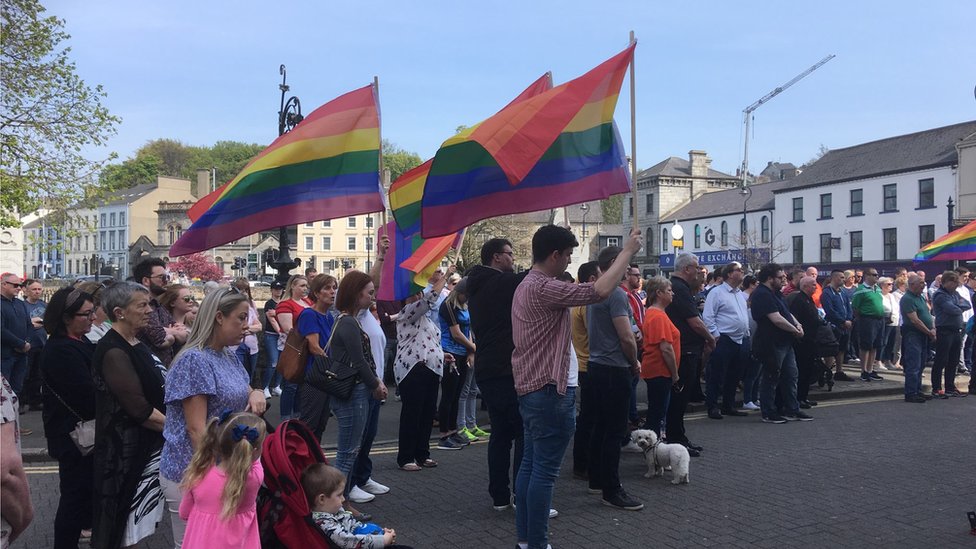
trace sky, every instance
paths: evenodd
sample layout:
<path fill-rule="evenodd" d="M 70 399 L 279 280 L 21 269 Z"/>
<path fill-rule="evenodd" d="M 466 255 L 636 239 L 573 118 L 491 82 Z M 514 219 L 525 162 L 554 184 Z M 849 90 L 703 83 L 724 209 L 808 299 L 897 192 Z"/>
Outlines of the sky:
<path fill-rule="evenodd" d="M 192 145 L 211 145 L 220 139 L 269 144 L 277 135 L 279 64 L 286 64 L 290 94 L 298 96 L 306 113 L 335 97 L 379 79 L 383 138 L 428 159 L 459 125 L 471 125 L 493 114 L 546 71 L 552 71 L 556 85 L 578 76 L 625 48 L 631 29 L 639 40 L 635 56 L 637 164 L 643 170 L 671 156 L 686 158 L 689 149 L 707 150 L 714 169 L 734 174 L 743 157 L 743 109 L 831 53 L 837 57 L 755 111 L 749 158 L 751 172 L 761 171 L 768 161 L 806 163 L 822 146 L 837 148 L 976 119 L 976 42 L 973 38 L 976 2 L 854 1 L 791 2 L 748 0 L 654 1 L 502 0 L 478 2 L 432 1 L 170 1 L 162 2 L 47 0 L 48 13 L 65 19 L 77 72 L 89 85 L 104 85 L 108 109 L 123 120 L 107 148 L 85 152 L 94 159 L 115 152 L 126 159 L 150 139 L 171 138 Z M 625 80 L 615 115 L 629 155 L 631 127 L 630 82 Z"/>

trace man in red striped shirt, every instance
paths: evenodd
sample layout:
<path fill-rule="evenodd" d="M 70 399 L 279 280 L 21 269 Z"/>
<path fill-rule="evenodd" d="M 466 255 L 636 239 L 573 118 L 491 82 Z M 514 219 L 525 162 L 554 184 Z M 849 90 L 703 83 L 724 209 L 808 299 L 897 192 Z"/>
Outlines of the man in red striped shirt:
<path fill-rule="evenodd" d="M 525 435 L 524 453 L 516 484 L 516 527 L 520 547 L 547 548 L 548 519 L 553 487 L 566 449 L 575 429 L 575 395 L 578 373 L 570 368 L 570 308 L 602 301 L 614 291 L 622 278 L 631 258 L 642 246 L 640 231 L 633 230 L 623 250 L 608 271 L 594 283 L 574 284 L 556 280 L 568 267 L 574 247 L 580 244 L 567 228 L 549 225 L 538 229 L 532 240 L 533 266 L 515 292 L 512 309 L 513 340 L 515 347 L 512 358 L 513 373 Z"/>

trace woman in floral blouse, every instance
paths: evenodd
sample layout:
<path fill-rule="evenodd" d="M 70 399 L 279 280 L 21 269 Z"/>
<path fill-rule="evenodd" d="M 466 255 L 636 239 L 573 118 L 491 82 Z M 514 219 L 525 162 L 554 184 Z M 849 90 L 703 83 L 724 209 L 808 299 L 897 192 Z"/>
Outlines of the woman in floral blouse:
<path fill-rule="evenodd" d="M 423 467 L 434 467 L 438 464 L 430 458 L 429 444 L 436 404 L 438 386 L 443 373 L 445 359 L 454 360 L 442 351 L 440 328 L 429 316 L 428 312 L 434 309 L 446 279 L 443 273 L 436 271 L 429 280 L 431 288 L 408 298 L 405 306 L 397 318 L 397 352 L 394 367 L 395 378 L 399 387 L 402 404 L 399 426 L 399 444 L 397 462 L 403 471 L 419 471 Z"/>

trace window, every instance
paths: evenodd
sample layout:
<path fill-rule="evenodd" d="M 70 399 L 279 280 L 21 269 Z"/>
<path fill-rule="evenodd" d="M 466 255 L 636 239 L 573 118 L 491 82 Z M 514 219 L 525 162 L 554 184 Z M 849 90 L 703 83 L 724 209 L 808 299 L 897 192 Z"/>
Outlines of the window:
<path fill-rule="evenodd" d="M 825 234 L 820 234 L 820 263 L 831 263 L 831 233 Z"/>
<path fill-rule="evenodd" d="M 126 223 L 125 219 L 126 215 L 125 212 L 120 212 L 119 215 L 119 225 L 123 227 Z"/>
<path fill-rule="evenodd" d="M 170 245 L 175 244 L 174 243 L 176 239 L 175 231 L 175 227 L 171 225 L 168 228 L 168 235 L 169 243 Z"/>
<path fill-rule="evenodd" d="M 305 236 L 305 251 L 309 251 L 313 250 L 313 237 L 309 236 Z"/>
<path fill-rule="evenodd" d="M 106 226 L 106 214 L 102 213 L 101 215 L 100 213 L 100 226 L 102 227 Z"/>
<path fill-rule="evenodd" d="M 608 237 L 607 240 L 607 246 L 619 246 L 619 238 L 617 237 Z"/>
<path fill-rule="evenodd" d="M 349 217 L 347 221 L 347 227 L 350 228 L 354 228 L 357 226 L 356 217 Z"/>
<path fill-rule="evenodd" d="M 331 220 L 323 220 L 322 223 L 322 227 L 325 228 L 330 228 L 331 226 Z"/>
<path fill-rule="evenodd" d="M 935 225 L 923 225 L 919 227 L 919 248 L 923 247 L 929 244 L 935 240 Z"/>
<path fill-rule="evenodd" d="M 356 250 L 356 237 L 348 237 L 347 244 L 347 250 L 352 251 Z"/>
<path fill-rule="evenodd" d="M 793 263 L 798 265 L 803 263 L 803 236 L 792 236 L 793 246 Z"/>
<path fill-rule="evenodd" d="M 331 237 L 327 236 L 323 236 L 325 237 L 322 237 L 322 249 L 326 251 L 330 251 L 331 249 Z"/>
<path fill-rule="evenodd" d="M 653 213 L 653 206 L 654 196 L 653 194 L 649 194 L 645 196 L 646 200 L 646 213 Z"/>
<path fill-rule="evenodd" d="M 106 243 L 107 239 L 106 235 L 106 231 L 100 231 L 100 234 L 99 239 L 101 243 L 101 250 L 104 251 L 106 250 Z"/>
<path fill-rule="evenodd" d="M 125 232 L 124 230 L 120 230 L 119 232 L 118 230 L 118 235 L 119 249 L 125 249 L 126 247 Z M 182 235 L 182 233 L 180 230 L 179 234 Z"/>
<path fill-rule="evenodd" d="M 792 198 L 793 214 L 793 222 L 803 222 L 803 197 Z"/>
<path fill-rule="evenodd" d="M 728 246 L 728 224 L 726 221 L 722 221 L 720 228 L 720 238 L 721 246 Z"/>
<path fill-rule="evenodd" d="M 820 194 L 820 219 L 828 219 L 832 218 L 832 193 Z"/>
<path fill-rule="evenodd" d="M 858 216 L 863 215 L 863 189 L 854 189 L 850 191 L 850 216 Z"/>
<path fill-rule="evenodd" d="M 883 212 L 893 212 L 897 211 L 897 184 L 888 184 L 883 186 Z"/>
<path fill-rule="evenodd" d="M 740 221 L 740 242 L 742 246 L 745 246 L 747 242 L 747 222 L 745 216 Z"/>
<path fill-rule="evenodd" d="M 662 252 L 667 252 L 669 249 L 669 232 L 667 228 L 663 228 L 662 233 L 661 248 Z"/>
<path fill-rule="evenodd" d="M 303 225 L 307 228 L 312 228 L 314 225 L 314 223 L 312 222 L 307 222 Z"/>
<path fill-rule="evenodd" d="M 935 208 L 934 199 L 934 179 L 930 178 L 928 179 L 923 179 L 918 181 L 919 187 L 919 208 Z"/>
<path fill-rule="evenodd" d="M 628 216 L 632 215 L 634 211 L 634 203 L 633 196 L 628 197 L 628 207 L 627 212 L 626 212 Z"/>
<path fill-rule="evenodd" d="M 374 226 L 374 218 L 372 215 L 368 215 L 365 219 L 365 224 L 366 228 L 373 228 Z"/>
<path fill-rule="evenodd" d="M 645 248 L 647 255 L 651 255 L 656 248 L 654 246 L 653 239 L 654 233 L 650 227 L 646 229 Z"/>
<path fill-rule="evenodd" d="M 87 235 L 85 235 L 84 240 L 84 250 L 89 250 L 89 236 Z"/>
<path fill-rule="evenodd" d="M 111 213 L 110 214 L 110 226 L 115 226 L 116 224 L 116 214 L 117 213 L 113 212 Z"/>
<path fill-rule="evenodd" d="M 766 243 L 770 242 L 770 225 L 768 216 L 763 216 L 761 219 L 761 239 L 762 243 Z"/>
<path fill-rule="evenodd" d="M 696 250 L 701 248 L 701 228 L 699 224 L 694 225 L 694 247 Z"/>
<path fill-rule="evenodd" d="M 368 251 L 373 249 L 373 245 L 374 245 L 372 236 L 369 236 L 365 237 L 365 249 Z"/>
<path fill-rule="evenodd" d="M 887 229 L 883 229 L 883 259 L 886 261 L 892 261 L 897 259 L 897 228 L 889 228 Z"/>
<path fill-rule="evenodd" d="M 109 243 L 110 241 L 109 248 L 111 250 L 115 250 L 116 248 L 116 232 L 114 231 L 109 231 Z"/>
<path fill-rule="evenodd" d="M 853 262 L 858 262 L 863 261 L 863 235 L 862 231 L 850 231 L 850 238 L 851 260 Z"/>

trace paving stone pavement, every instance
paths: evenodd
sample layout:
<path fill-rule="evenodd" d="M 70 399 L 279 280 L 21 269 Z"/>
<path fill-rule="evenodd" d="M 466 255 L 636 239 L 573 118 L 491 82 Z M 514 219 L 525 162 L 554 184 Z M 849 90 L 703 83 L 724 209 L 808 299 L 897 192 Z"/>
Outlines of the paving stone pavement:
<path fill-rule="evenodd" d="M 568 456 L 556 486 L 554 505 L 561 514 L 550 522 L 551 542 L 555 548 L 600 547 L 892 547 L 976 547 L 976 537 L 970 536 L 966 512 L 976 509 L 976 397 L 908 405 L 898 395 L 828 401 L 812 410 L 815 422 L 763 425 L 757 415 L 713 421 L 698 413 L 689 416 L 689 436 L 706 448 L 701 458 L 692 459 L 689 485 L 674 486 L 662 479 L 644 479 L 645 464 L 640 454 L 623 454 L 620 475 L 627 491 L 647 504 L 642 512 L 619 511 L 600 504 L 599 496 L 587 495 L 585 483 L 572 478 Z M 359 507 L 374 514 L 374 522 L 397 529 L 399 542 L 419 548 L 485 547 L 512 548 L 515 541 L 513 512 L 494 512 L 487 495 L 486 444 L 478 442 L 458 452 L 431 451 L 441 466 L 412 474 L 396 469 L 392 446 L 374 449 L 374 478 L 391 486 L 391 492 Z M 57 475 L 52 463 L 30 464 L 29 477 L 38 517 L 23 538 L 11 547 L 49 548 L 57 497 Z M 172 547 L 166 524 L 142 546 L 149 548 Z"/>

